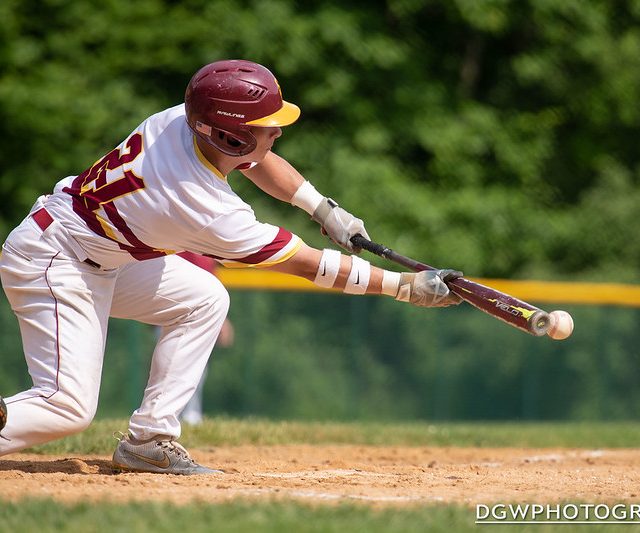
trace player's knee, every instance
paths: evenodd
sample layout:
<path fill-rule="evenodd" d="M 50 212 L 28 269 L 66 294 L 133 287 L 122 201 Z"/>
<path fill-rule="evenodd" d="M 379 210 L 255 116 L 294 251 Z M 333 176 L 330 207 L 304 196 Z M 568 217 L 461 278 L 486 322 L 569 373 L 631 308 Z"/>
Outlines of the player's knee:
<path fill-rule="evenodd" d="M 212 301 L 220 300 L 229 299 L 228 291 L 222 283 L 215 277 L 211 277 L 208 281 L 210 281 L 205 285 L 205 289 L 202 294 L 208 299 Z"/>
<path fill-rule="evenodd" d="M 222 312 L 226 318 L 230 305 L 230 296 L 227 290 L 223 287 L 222 290 L 219 295 L 220 299 L 219 303 L 221 312 Z"/>
<path fill-rule="evenodd" d="M 89 427 L 95 415 L 84 412 L 78 411 L 67 418 L 66 423 L 66 429 L 65 433 L 69 435 L 81 432 Z"/>
<path fill-rule="evenodd" d="M 212 283 L 208 284 L 207 289 L 203 295 L 202 307 L 206 308 L 208 313 L 212 312 L 219 317 L 222 316 L 222 318 L 226 317 L 230 304 L 230 297 L 228 292 L 224 286 L 215 278 L 213 278 Z"/>
<path fill-rule="evenodd" d="M 64 419 L 64 432 L 68 434 L 76 433 L 82 431 L 88 427 L 96 414 L 97 406 L 97 402 L 90 402 L 78 401 L 66 395 L 60 394 L 55 394 L 48 401 L 54 404 L 58 409 L 62 419 Z"/>
<path fill-rule="evenodd" d="M 95 416 L 95 409 L 86 409 L 81 407 L 75 411 L 74 424 L 75 428 L 79 431 L 86 429 L 92 422 Z"/>

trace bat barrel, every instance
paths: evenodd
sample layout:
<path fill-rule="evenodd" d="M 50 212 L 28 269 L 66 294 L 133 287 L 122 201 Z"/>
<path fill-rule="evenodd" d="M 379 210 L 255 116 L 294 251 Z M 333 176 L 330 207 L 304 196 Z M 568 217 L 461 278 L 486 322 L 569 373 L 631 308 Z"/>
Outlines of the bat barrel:
<path fill-rule="evenodd" d="M 544 311 L 528 303 L 484 285 L 464 278 L 458 278 L 449 283 L 453 292 L 475 307 L 515 327 L 535 336 L 544 336 L 549 328 L 549 315 Z"/>

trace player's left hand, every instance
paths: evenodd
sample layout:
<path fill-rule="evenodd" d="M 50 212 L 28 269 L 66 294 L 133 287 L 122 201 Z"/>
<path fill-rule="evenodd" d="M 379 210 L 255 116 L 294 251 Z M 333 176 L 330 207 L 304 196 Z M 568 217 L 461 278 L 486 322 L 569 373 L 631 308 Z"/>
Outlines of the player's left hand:
<path fill-rule="evenodd" d="M 364 226 L 364 222 L 360 219 L 354 216 L 339 206 L 336 202 L 329 198 L 324 198 L 313 214 L 312 219 L 320 224 L 323 232 L 335 243 L 350 252 L 358 254 L 362 249 L 353 245 L 350 240 L 354 235 L 359 234 L 370 240 L 370 238 Z"/>
<path fill-rule="evenodd" d="M 450 269 L 444 269 L 442 270 L 427 270 L 416 273 L 402 273 L 396 300 L 403 301 L 407 301 L 414 305 L 421 307 L 446 307 L 452 305 L 458 305 L 463 300 L 448 289 L 447 282 L 448 282 L 463 276 L 462 272 Z"/>

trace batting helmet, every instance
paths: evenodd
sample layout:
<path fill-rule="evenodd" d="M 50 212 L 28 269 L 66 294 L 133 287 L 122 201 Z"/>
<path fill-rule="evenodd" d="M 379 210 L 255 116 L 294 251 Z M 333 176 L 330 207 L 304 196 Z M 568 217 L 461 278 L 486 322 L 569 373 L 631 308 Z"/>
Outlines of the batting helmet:
<path fill-rule="evenodd" d="M 186 119 L 191 130 L 206 142 L 229 156 L 242 156 L 248 154 L 256 148 L 256 138 L 251 134 L 250 127 L 279 127 L 289 125 L 296 121 L 300 114 L 300 109 L 296 105 L 283 101 L 280 88 L 274 75 L 264 66 L 245 60 L 223 60 L 206 65 L 194 74 L 187 87 L 185 97 Z"/>

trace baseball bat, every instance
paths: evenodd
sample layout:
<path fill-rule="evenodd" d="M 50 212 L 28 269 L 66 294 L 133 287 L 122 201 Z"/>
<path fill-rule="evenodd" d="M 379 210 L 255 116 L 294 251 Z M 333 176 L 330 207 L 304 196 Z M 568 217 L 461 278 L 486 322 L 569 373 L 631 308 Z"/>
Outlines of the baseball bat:
<path fill-rule="evenodd" d="M 548 313 L 526 302 L 492 288 L 462 277 L 453 280 L 447 283 L 451 291 L 476 308 L 512 326 L 535 336 L 542 336 L 546 334 L 550 326 L 550 318 Z M 427 270 L 436 270 L 435 268 L 400 254 L 380 244 L 371 241 L 358 234 L 351 238 L 351 242 L 356 246 L 401 265 L 416 272 Z"/>

